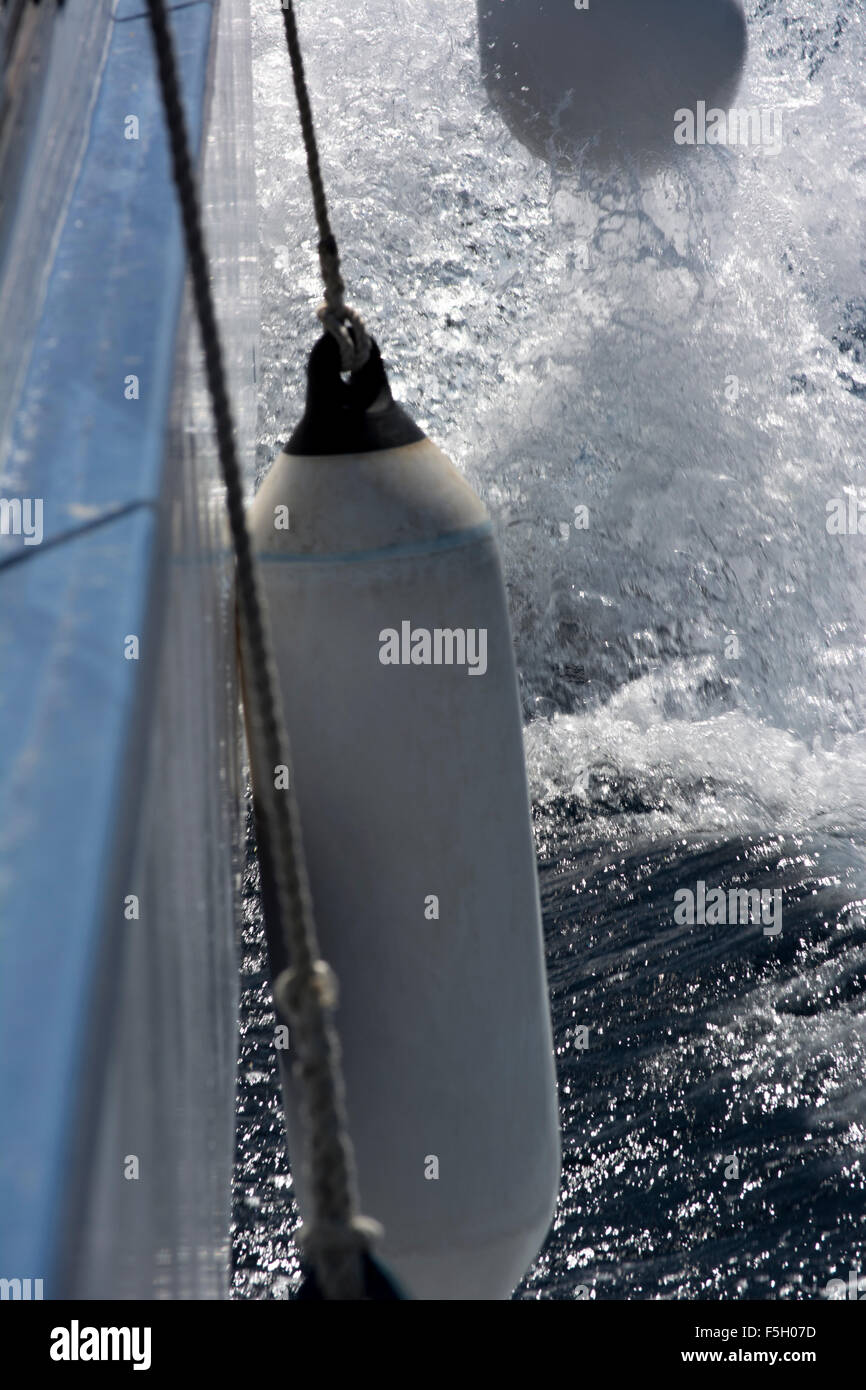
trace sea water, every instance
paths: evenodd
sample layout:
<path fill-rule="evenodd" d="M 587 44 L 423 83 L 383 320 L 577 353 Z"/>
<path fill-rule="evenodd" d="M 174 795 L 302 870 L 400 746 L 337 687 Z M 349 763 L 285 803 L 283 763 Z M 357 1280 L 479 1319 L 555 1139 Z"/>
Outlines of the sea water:
<path fill-rule="evenodd" d="M 396 395 L 454 460 L 491 510 L 503 551 L 522 692 L 559 1074 L 564 1152 L 562 1196 L 548 1241 L 518 1298 L 824 1298 L 866 1272 L 866 323 L 862 229 L 866 223 L 866 13 L 861 0 L 811 0 L 794 15 L 783 0 L 749 0 L 750 51 L 737 107 L 757 109 L 769 138 L 711 143 L 694 138 L 666 173 L 547 166 L 521 149 L 489 108 L 479 76 L 474 6 L 460 0 L 346 0 L 299 9 L 333 215 L 351 298 L 379 339 Z M 309 196 L 278 5 L 253 0 L 263 307 L 258 469 L 261 474 L 298 417 L 320 290 Z M 245 982 L 235 1217 L 235 1294 L 241 1297 L 290 1297 L 299 1280 L 256 886 L 252 854 L 246 877 Z"/>

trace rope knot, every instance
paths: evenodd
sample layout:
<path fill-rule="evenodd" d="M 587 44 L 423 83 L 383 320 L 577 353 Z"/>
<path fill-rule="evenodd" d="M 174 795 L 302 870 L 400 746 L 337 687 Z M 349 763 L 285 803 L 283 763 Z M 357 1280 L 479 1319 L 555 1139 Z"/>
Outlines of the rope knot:
<path fill-rule="evenodd" d="M 371 1296 L 367 1290 L 370 1243 L 380 1240 L 384 1234 L 383 1228 L 376 1222 L 362 1216 L 355 1216 L 339 1222 L 317 1219 L 309 1228 L 303 1227 L 294 1233 L 304 1255 L 314 1269 L 317 1281 L 326 1299 L 345 1300 L 362 1300 Z"/>
<path fill-rule="evenodd" d="M 302 971 L 287 968 L 276 979 L 273 989 L 275 1002 L 280 1011 L 290 1024 L 296 1024 L 312 1011 L 316 1016 L 321 1011 L 334 1011 L 338 1001 L 338 980 L 327 962 L 320 959 L 313 962 L 311 969 Z"/>
<path fill-rule="evenodd" d="M 377 1221 L 359 1214 L 348 1222 L 336 1223 L 328 1221 L 317 1220 L 309 1226 L 301 1226 L 294 1235 L 305 1254 L 313 1263 L 321 1253 L 364 1253 L 374 1243 L 380 1241 L 384 1234 L 384 1229 Z"/>
<path fill-rule="evenodd" d="M 362 318 L 353 308 L 342 302 L 336 305 L 327 298 L 318 311 L 318 317 L 325 330 L 335 337 L 339 345 L 341 358 L 341 373 L 355 372 L 361 369 L 369 360 L 371 349 L 371 342 Z"/>

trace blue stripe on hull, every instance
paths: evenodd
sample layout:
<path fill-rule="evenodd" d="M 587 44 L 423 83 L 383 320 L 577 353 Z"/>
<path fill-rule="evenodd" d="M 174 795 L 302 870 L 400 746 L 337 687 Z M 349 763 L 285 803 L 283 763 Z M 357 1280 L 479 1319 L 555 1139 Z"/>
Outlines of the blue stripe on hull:
<path fill-rule="evenodd" d="M 44 1278 L 47 1297 L 57 1293 L 64 1234 L 61 1216 L 69 1210 L 89 1144 L 88 1121 L 100 1083 L 98 1046 L 111 1004 L 111 972 L 123 923 L 121 885 L 129 854 L 129 771 L 138 746 L 148 663 L 124 660 L 123 637 L 137 633 L 145 656 L 164 517 L 166 443 L 184 282 L 184 259 L 148 29 L 142 4 L 120 0 L 84 159 L 60 233 L 0 488 L 0 494 L 44 499 L 44 544 L 24 549 L 21 537 L 0 537 L 0 1125 L 0 1245 L 3 1277 Z M 214 8 L 200 0 L 176 7 L 173 20 L 193 139 L 200 142 L 206 100 Z M 139 400 L 124 399 L 124 379 L 134 373 L 140 380 Z M 124 120 L 137 115 L 141 139 L 124 139 Z M 97 54 L 92 72 L 81 72 L 83 82 L 97 80 Z"/>

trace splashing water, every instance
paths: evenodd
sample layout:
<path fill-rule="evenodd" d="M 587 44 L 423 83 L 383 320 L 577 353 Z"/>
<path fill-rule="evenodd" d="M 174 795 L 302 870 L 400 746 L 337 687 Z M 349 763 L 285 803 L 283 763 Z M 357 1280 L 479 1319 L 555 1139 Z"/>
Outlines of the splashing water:
<path fill-rule="evenodd" d="M 564 1131 L 564 1186 L 553 1232 L 520 1297 L 821 1297 L 828 1280 L 866 1269 L 866 850 L 866 538 L 857 532 L 866 397 L 866 296 L 861 235 L 866 210 L 865 15 L 859 0 L 812 0 L 802 19 L 777 0 L 748 5 L 751 47 L 737 106 L 775 112 L 778 148 L 698 147 L 661 175 L 552 169 L 521 150 L 489 107 L 480 81 L 473 7 L 451 0 L 348 0 L 339 6 L 303 7 L 300 19 L 349 294 L 383 345 L 394 391 L 484 497 L 499 531 L 511 601 L 545 913 Z M 319 284 L 307 187 L 277 8 L 254 0 L 264 325 L 259 470 L 299 415 Z M 237 1293 L 284 1293 L 298 1278 L 286 1241 L 285 1171 L 259 1162 L 240 1136 Z M 700 884 L 783 892 L 782 933 L 749 924 L 675 922 L 676 894 Z M 252 1030 L 244 1045 L 256 1076 L 271 1076 L 258 1112 L 278 1124 L 266 1034 Z"/>

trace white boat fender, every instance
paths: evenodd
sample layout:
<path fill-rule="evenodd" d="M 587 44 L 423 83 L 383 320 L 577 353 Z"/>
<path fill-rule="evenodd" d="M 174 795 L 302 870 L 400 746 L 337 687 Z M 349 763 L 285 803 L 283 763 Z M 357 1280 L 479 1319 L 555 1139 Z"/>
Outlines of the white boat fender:
<path fill-rule="evenodd" d="M 748 44 L 742 0 L 586 0 L 477 0 L 481 70 L 489 97 L 516 138 L 533 153 L 558 165 L 581 159 L 597 167 L 630 159 L 653 166 L 672 162 L 685 148 L 675 138 L 677 112 L 726 107 L 736 93 Z"/>
<path fill-rule="evenodd" d="M 536 872 L 511 634 L 499 557 L 487 511 L 454 467 L 393 400 L 376 344 L 365 366 L 343 381 L 337 341 L 326 334 L 311 352 L 306 414 L 264 481 L 250 510 L 250 527 L 271 618 L 278 678 L 292 748 L 294 781 L 321 949 L 339 981 L 338 1027 L 362 1209 L 385 1226 L 380 1255 L 412 1297 L 441 1299 L 507 1298 L 537 1253 L 551 1222 L 560 1176 L 558 1107 Z M 290 1068 L 291 1048 L 280 1055 L 290 1153 L 302 1152 L 302 1097 Z M 297 1200 L 305 1221 L 311 1216 L 303 1165 L 293 1168 Z M 250 749 L 254 788 L 275 775 Z M 282 943 L 269 940 L 275 972 L 285 964 Z M 272 873 L 262 864 L 266 914 Z"/>

